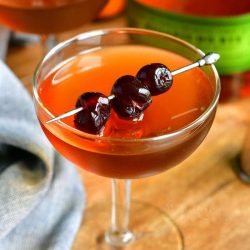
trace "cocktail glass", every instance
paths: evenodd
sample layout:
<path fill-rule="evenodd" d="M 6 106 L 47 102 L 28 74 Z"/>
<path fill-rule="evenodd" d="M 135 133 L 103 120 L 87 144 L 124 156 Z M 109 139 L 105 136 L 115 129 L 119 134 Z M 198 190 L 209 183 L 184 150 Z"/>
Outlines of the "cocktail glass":
<path fill-rule="evenodd" d="M 0 0 L 0 24 L 6 26 L 15 31 L 25 32 L 40 35 L 44 51 L 45 52 L 54 46 L 56 41 L 54 34 L 70 30 L 78 27 L 94 19 L 107 1 L 108 0 L 63 0 L 65 1 L 57 0 Z"/>
<path fill-rule="evenodd" d="M 112 178 L 112 202 L 111 225 L 105 232 L 101 229 L 108 219 L 103 211 L 104 207 L 100 206 L 89 226 L 84 221 L 83 226 L 85 230 L 84 245 L 85 249 L 110 249 L 110 246 L 128 249 L 183 249 L 184 244 L 181 232 L 170 217 L 153 205 L 137 202 L 130 204 L 130 193 L 131 183 L 130 179 L 146 177 L 160 173 L 178 164 L 188 157 L 200 144 L 206 136 L 212 124 L 215 115 L 220 89 L 219 77 L 214 66 L 207 66 L 199 70 L 206 77 L 210 90 L 210 94 L 202 91 L 203 99 L 210 95 L 207 105 L 196 118 L 175 130 L 171 131 L 167 128 L 159 135 L 144 137 L 137 137 L 129 136 L 121 137 L 103 136 L 90 134 L 77 130 L 72 124 L 73 118 L 47 124 L 46 122 L 61 113 L 73 108 L 76 98 L 83 92 L 84 83 L 88 84 L 89 91 L 96 91 L 95 87 L 99 85 L 102 90 L 102 83 L 107 77 L 102 74 L 94 74 L 95 82 L 89 82 L 91 78 L 81 79 L 79 93 L 74 93 L 73 85 L 77 80 L 72 80 L 72 86 L 60 90 L 60 80 L 65 81 L 62 87 L 70 83 L 70 78 L 78 75 L 86 70 L 90 72 L 96 67 L 100 69 L 107 67 L 106 63 L 98 55 L 102 50 L 118 48 L 122 48 L 123 55 L 129 54 L 125 46 L 138 46 L 134 48 L 144 47 L 144 52 L 153 48 L 159 48 L 162 52 L 169 51 L 174 55 L 178 55 L 193 62 L 205 54 L 189 44 L 172 36 L 148 30 L 129 28 L 112 29 L 95 31 L 81 34 L 71 39 L 61 43 L 51 50 L 40 63 L 34 75 L 33 85 L 35 106 L 38 118 L 45 134 L 56 149 L 64 156 L 77 165 L 89 171 L 98 175 Z M 125 66 L 120 55 L 120 60 L 115 62 L 109 70 L 108 82 L 111 90 L 113 82 L 111 78 Z M 125 65 L 133 64 L 136 56 L 134 52 L 130 55 L 131 61 Z M 105 241 L 99 240 L 103 232 Z M 88 58 L 88 53 L 98 53 Z M 95 235 L 89 235 L 93 230 L 97 231 Z M 129 219 L 129 210 L 134 213 Z M 163 121 L 164 112 L 159 119 Z M 154 101 L 149 109 L 156 105 Z M 164 102 L 168 103 L 167 97 L 165 97 Z M 53 75 L 53 80 L 48 76 Z M 180 93 L 179 100 L 183 97 Z M 62 99 L 57 99 L 60 94 Z M 188 92 L 184 95 L 192 95 Z"/>

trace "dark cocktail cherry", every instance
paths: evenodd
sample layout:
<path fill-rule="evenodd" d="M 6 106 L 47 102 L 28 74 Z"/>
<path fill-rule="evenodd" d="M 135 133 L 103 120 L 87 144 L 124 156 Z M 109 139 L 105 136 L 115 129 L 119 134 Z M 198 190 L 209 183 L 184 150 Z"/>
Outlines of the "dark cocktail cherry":
<path fill-rule="evenodd" d="M 108 97 L 100 93 L 96 92 L 86 92 L 79 97 L 76 103 L 76 108 L 78 108 L 82 107 L 82 109 L 79 113 L 75 114 L 74 121 L 76 128 L 84 132 L 95 134 L 97 134 L 102 130 L 110 115 L 110 105 Z"/>
<path fill-rule="evenodd" d="M 173 79 L 172 75 L 170 71 L 164 64 L 157 63 L 153 63 L 144 66 L 139 70 L 136 76 L 139 79 L 147 86 L 152 96 L 158 95 L 165 92 L 166 91 L 171 87 Z"/>
<path fill-rule="evenodd" d="M 106 96 L 97 92 L 86 92 L 79 97 L 76 104 L 76 108 L 82 107 L 82 110 L 78 113 L 76 113 L 74 121 L 76 128 L 82 131 L 94 134 L 100 133 L 108 119 L 110 115 L 110 108 L 112 107 L 119 117 L 127 119 L 134 119 L 132 120 L 140 119 L 144 111 L 150 104 L 152 102 L 151 95 L 158 95 L 168 90 L 172 84 L 172 77 L 171 73 L 165 65 L 158 63 L 152 63 L 154 64 L 147 65 L 141 68 L 137 74 L 137 77 L 130 75 L 123 76 L 117 79 L 112 88 L 110 99 Z"/>
<path fill-rule="evenodd" d="M 112 107 L 118 115 L 122 118 L 139 119 L 143 111 L 149 106 L 152 101 L 150 92 L 146 86 L 137 78 L 131 75 L 126 75 L 117 79 L 114 84 L 111 92 L 113 96 L 111 103 Z"/>

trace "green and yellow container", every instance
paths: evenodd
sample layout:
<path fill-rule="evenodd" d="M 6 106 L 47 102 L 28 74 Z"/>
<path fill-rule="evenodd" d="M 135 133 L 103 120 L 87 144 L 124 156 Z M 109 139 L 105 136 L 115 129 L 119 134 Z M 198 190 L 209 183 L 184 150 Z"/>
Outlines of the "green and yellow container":
<path fill-rule="evenodd" d="M 163 0 L 153 1 L 149 6 L 148 1 L 138 0 L 128 0 L 127 13 L 129 26 L 156 30 L 170 34 L 181 38 L 191 43 L 205 52 L 218 52 L 221 56 L 221 60 L 215 65 L 221 75 L 225 75 L 243 72 L 250 69 L 250 1 L 246 0 L 240 0 L 220 1 L 220 10 L 225 10 L 226 14 L 216 12 L 216 7 L 214 10 L 215 14 L 213 15 L 204 12 L 192 14 L 191 12 L 184 14 L 185 10 L 181 11 L 172 11 L 171 9 L 161 8 L 159 2 L 165 4 Z M 189 2 L 189 7 L 191 2 L 197 5 L 199 2 L 204 5 L 216 3 L 213 1 L 208 1 L 180 0 L 176 1 L 164 0 L 171 7 L 170 2 L 176 2 L 174 6 Z M 233 14 L 231 15 L 228 7 L 223 9 L 222 3 L 231 4 L 239 2 L 237 6 L 232 7 Z M 208 10 L 213 11 L 212 5 Z M 243 5 L 240 2 L 242 1 Z"/>

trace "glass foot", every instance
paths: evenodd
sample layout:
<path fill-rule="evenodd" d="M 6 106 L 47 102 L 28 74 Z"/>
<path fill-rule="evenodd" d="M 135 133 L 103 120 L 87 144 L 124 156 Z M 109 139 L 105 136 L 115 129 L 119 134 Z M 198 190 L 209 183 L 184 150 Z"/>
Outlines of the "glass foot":
<path fill-rule="evenodd" d="M 113 246 L 116 247 L 122 247 L 132 243 L 135 239 L 135 235 L 132 232 L 128 231 L 120 233 L 119 232 L 115 232 L 111 230 L 108 230 L 105 234 L 105 240 L 108 244 Z"/>
<path fill-rule="evenodd" d="M 79 233 L 72 249 L 74 250 L 79 249 L 79 245 L 82 250 L 113 250 L 117 249 L 128 250 L 162 250 L 160 249 L 169 250 L 184 250 L 184 244 L 183 237 L 179 228 L 167 214 L 159 208 L 147 203 L 132 200 L 131 207 L 129 228 L 132 232 L 133 236 L 126 245 L 120 246 L 110 246 L 107 242 L 107 231 L 110 226 L 110 221 L 111 205 L 106 203 L 100 203 L 88 208 L 84 212 L 84 216 Z"/>

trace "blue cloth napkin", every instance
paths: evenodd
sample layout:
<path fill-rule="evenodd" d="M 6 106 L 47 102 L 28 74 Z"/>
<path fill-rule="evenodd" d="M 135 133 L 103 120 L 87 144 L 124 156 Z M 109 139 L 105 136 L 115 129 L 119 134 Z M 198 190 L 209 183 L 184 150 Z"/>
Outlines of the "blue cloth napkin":
<path fill-rule="evenodd" d="M 31 98 L 19 81 L 4 63 L 0 60 L 0 250 L 66 250 L 70 249 L 81 222 L 85 198 L 83 187 L 75 167 L 54 152 L 41 130 L 36 117 L 33 104 Z"/>

